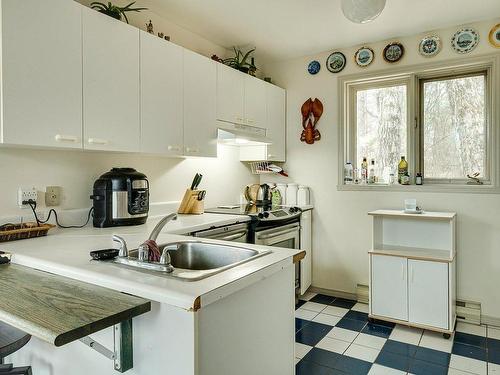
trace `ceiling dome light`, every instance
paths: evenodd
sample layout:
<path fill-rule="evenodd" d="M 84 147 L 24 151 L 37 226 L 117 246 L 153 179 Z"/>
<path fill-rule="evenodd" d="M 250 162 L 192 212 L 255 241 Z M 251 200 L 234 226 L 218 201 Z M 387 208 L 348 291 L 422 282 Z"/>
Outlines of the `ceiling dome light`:
<path fill-rule="evenodd" d="M 367 23 L 372 21 L 380 15 L 384 8 L 386 4 L 386 0 L 342 0 L 341 3 L 342 10 L 346 18 L 347 18 L 353 22 L 362 24 Z"/>

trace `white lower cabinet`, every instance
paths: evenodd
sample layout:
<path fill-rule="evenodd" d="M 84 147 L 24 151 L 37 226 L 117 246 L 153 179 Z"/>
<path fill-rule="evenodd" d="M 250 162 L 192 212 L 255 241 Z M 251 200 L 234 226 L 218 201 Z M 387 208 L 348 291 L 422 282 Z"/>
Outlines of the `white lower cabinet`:
<path fill-rule="evenodd" d="M 448 329 L 449 304 L 448 271 L 448 264 L 444 263 L 428 261 L 414 260 L 408 260 L 409 280 L 408 294 L 409 316 L 409 321 L 418 324 L 436 327 L 444 329 Z"/>
<path fill-rule="evenodd" d="M 419 326 L 433 327 L 444 330 L 452 330 L 450 323 L 450 310 L 449 275 L 451 264 L 443 262 L 409 259 L 403 257 L 380 255 L 371 255 L 371 316 L 403 321 Z"/>
<path fill-rule="evenodd" d="M 404 321 L 408 320 L 408 306 L 407 259 L 400 257 L 373 255 L 371 257 L 371 310 L 374 315 L 396 319 Z"/>

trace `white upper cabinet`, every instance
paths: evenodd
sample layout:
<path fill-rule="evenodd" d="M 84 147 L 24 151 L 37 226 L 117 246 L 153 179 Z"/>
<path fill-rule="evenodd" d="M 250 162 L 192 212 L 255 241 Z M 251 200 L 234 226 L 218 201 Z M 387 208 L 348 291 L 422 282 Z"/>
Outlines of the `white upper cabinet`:
<path fill-rule="evenodd" d="M 141 48 L 141 62 L 140 66 L 141 76 L 141 152 L 169 155 L 183 155 L 183 49 L 175 44 L 162 40 L 155 36 L 142 31 L 140 40 Z"/>
<path fill-rule="evenodd" d="M 81 79 L 82 63 L 81 40 L 81 6 L 73 1 L 61 0 L 1 0 L 1 15 L 2 33 L 1 46 L 2 50 L 1 77 L 2 81 L 1 136 L 2 143 L 21 145 L 78 148 L 82 148 L 82 83 Z"/>
<path fill-rule="evenodd" d="M 243 73 L 223 64 L 217 64 L 217 118 L 218 120 L 241 124 L 245 122 L 244 105 L 245 82 Z"/>
<path fill-rule="evenodd" d="M 244 78 L 245 84 L 244 83 L 245 92 L 244 97 L 245 99 L 244 104 L 245 112 L 245 124 L 262 128 L 266 128 L 266 111 L 267 107 L 266 102 L 266 82 L 251 76 L 247 75 Z"/>
<path fill-rule="evenodd" d="M 270 84 L 266 84 L 267 112 L 267 137 L 272 140 L 272 144 L 267 146 L 267 160 L 284 162 L 286 158 L 286 120 L 285 116 L 286 104 L 286 93 L 284 89 Z"/>
<path fill-rule="evenodd" d="M 139 54 L 139 30 L 126 24 L 87 8 L 83 8 L 83 92 L 84 148 L 94 150 L 127 151 L 135 152 L 140 150 L 140 119 Z M 60 33 L 66 32 L 58 27 Z"/>
<path fill-rule="evenodd" d="M 184 50 L 184 154 L 187 156 L 194 156 L 217 157 L 217 151 L 216 100 L 217 86 L 217 75 L 216 62 L 196 53 L 188 50 Z"/>

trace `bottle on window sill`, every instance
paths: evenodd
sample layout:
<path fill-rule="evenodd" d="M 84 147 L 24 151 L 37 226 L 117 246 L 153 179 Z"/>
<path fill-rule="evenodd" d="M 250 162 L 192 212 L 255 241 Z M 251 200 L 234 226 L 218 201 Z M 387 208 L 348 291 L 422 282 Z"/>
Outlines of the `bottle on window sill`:
<path fill-rule="evenodd" d="M 344 183 L 347 184 L 352 184 L 353 182 L 353 166 L 351 162 L 347 162 L 344 169 Z"/>
<path fill-rule="evenodd" d="M 368 167 L 367 158 L 363 156 L 363 160 L 361 164 L 361 183 L 366 184 L 368 181 Z"/>
<path fill-rule="evenodd" d="M 376 182 L 375 169 L 375 160 L 373 159 L 371 159 L 371 165 L 369 170 L 368 181 L 369 184 L 373 184 Z"/>
<path fill-rule="evenodd" d="M 401 185 L 410 185 L 410 176 L 408 172 L 405 172 L 403 176 L 401 178 Z"/>
<path fill-rule="evenodd" d="M 418 185 L 423 185 L 423 177 L 421 173 L 417 173 L 415 179 L 415 184 Z"/>
<path fill-rule="evenodd" d="M 404 173 L 408 173 L 408 163 L 405 159 L 405 156 L 401 156 L 401 160 L 398 165 L 398 181 L 400 184 L 404 184 L 402 182 L 402 177 L 406 174 Z"/>

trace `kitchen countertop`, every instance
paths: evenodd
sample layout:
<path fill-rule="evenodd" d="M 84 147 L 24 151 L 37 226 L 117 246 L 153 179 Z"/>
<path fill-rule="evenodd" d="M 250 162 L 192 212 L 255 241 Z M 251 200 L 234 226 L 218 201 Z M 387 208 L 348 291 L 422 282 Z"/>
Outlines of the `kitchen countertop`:
<path fill-rule="evenodd" d="M 194 311 L 248 286 L 292 264 L 293 258 L 303 251 L 272 247 L 272 253 L 198 281 L 188 281 L 128 268 L 118 265 L 90 260 L 89 252 L 93 250 L 115 247 L 112 241 L 112 234 L 122 235 L 127 242 L 129 249 L 137 248 L 149 235 L 154 226 L 164 216 L 150 217 L 145 225 L 130 227 L 120 227 L 101 229 L 88 227 L 81 229 L 56 230 L 45 237 L 35 239 L 1 243 L 0 250 L 12 253 L 12 263 L 22 265 L 145 298 L 150 300 L 175 306 L 188 310 Z M 248 217 L 237 215 L 204 214 L 202 215 L 179 215 L 179 220 L 168 223 L 158 239 L 158 243 L 185 241 L 187 237 L 176 235 L 233 223 L 248 221 Z M 263 246 L 239 243 L 234 245 L 257 250 L 269 249 Z M 228 243 L 214 240 L 203 240 L 212 243 Z"/>

